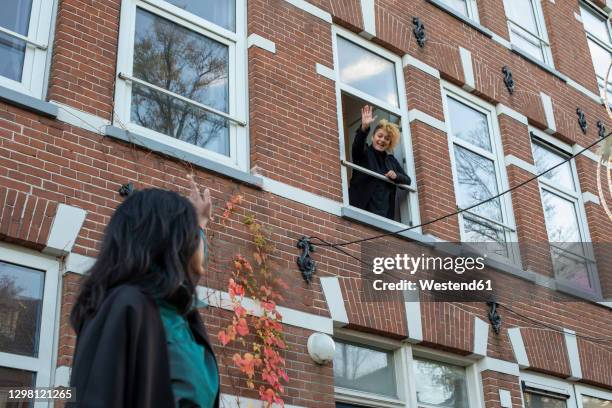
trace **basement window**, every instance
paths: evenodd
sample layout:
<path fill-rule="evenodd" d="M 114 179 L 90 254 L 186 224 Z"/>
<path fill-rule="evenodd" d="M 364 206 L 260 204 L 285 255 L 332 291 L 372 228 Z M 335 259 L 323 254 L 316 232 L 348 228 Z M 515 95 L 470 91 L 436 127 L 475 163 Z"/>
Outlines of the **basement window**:
<path fill-rule="evenodd" d="M 334 27 L 335 59 L 337 98 L 340 103 L 338 110 L 340 130 L 341 157 L 344 197 L 345 203 L 360 212 L 383 220 L 397 223 L 396 227 L 400 228 L 415 222 L 418 212 L 414 172 L 408 123 L 405 91 L 401 58 L 339 27 Z M 378 150 L 371 144 L 376 127 L 383 120 L 399 131 L 398 141 L 394 148 Z M 364 144 L 356 144 L 356 136 L 362 122 L 362 110 L 363 106 L 370 106 L 376 119 L 371 125 Z M 396 181 L 385 176 L 391 168 L 397 176 Z M 372 166 L 372 159 L 380 156 L 382 164 Z M 379 156 L 374 155 L 378 151 Z"/>

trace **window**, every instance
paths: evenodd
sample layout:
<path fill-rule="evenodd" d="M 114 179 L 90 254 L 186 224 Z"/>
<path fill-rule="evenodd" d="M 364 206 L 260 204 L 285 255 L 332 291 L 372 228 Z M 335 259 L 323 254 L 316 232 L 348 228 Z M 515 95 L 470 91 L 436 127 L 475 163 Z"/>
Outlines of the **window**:
<path fill-rule="evenodd" d="M 463 408 L 469 407 L 466 380 L 466 371 L 464 367 L 457 366 L 419 358 L 414 358 L 414 371 L 416 386 L 417 399 L 419 407 L 426 408 L 426 407 Z"/>
<path fill-rule="evenodd" d="M 477 22 L 479 21 L 477 5 L 475 0 L 443 0 L 441 1 L 458 13 Z"/>
<path fill-rule="evenodd" d="M 336 348 L 333 366 L 336 402 L 336 408 L 371 407 L 390 408 L 411 406 L 422 408 L 465 408 L 482 406 L 478 389 L 478 373 L 475 366 L 468 359 L 451 354 L 382 338 L 377 336 L 340 329 L 336 332 L 342 339 L 335 339 Z"/>
<path fill-rule="evenodd" d="M 461 209 L 465 209 L 497 195 L 507 188 L 507 183 L 500 137 L 494 109 L 450 85 L 443 87 L 445 115 L 449 140 L 450 155 L 453 165 L 453 173 L 457 206 Z M 518 261 L 517 246 L 508 244 L 516 241 L 515 231 L 509 195 L 504 195 L 465 211 L 459 215 L 462 242 L 475 243 L 483 243 L 488 252 Z"/>
<path fill-rule="evenodd" d="M 52 357 L 56 306 L 57 288 L 59 276 L 59 267 L 58 262 L 29 251 L 16 249 L 17 248 L 0 243 L 0 362 L 0 387 L 50 387 L 50 375 L 53 364 Z M 0 404 L 8 397 L 0 393 Z"/>
<path fill-rule="evenodd" d="M 202 3 L 194 0 L 129 0 L 122 3 L 118 73 L 115 123 L 138 134 L 160 142 L 170 147 L 181 149 L 243 170 L 247 169 L 246 95 L 245 0 L 216 0 Z"/>
<path fill-rule="evenodd" d="M 393 353 L 387 351 L 363 347 L 339 341 L 336 341 L 336 353 L 334 357 L 334 372 L 335 386 L 365 392 L 382 395 L 393 398 L 397 397 L 397 390 L 393 357 Z"/>
<path fill-rule="evenodd" d="M 342 173 L 345 202 L 362 211 L 404 224 L 409 224 L 415 221 L 418 213 L 418 202 L 416 196 L 414 171 L 409 134 L 405 91 L 401 58 L 339 27 L 333 27 L 335 50 L 335 63 L 337 99 L 340 103 L 338 110 L 340 134 Z M 371 106 L 377 119 L 371 126 L 365 146 L 374 151 L 371 141 L 378 122 L 383 119 L 399 127 L 399 141 L 393 150 L 387 149 L 387 153 L 392 154 L 399 169 L 411 178 L 412 184 L 396 183 L 384 176 L 385 172 L 382 168 L 375 169 L 367 163 L 363 157 L 353 157 L 356 130 L 361 126 L 361 109 L 366 105 Z M 391 156 L 385 156 L 383 167 L 387 168 L 390 164 Z"/>
<path fill-rule="evenodd" d="M 605 86 L 607 71 L 609 66 L 612 61 L 612 40 L 609 22 L 605 13 L 589 5 L 582 4 L 580 5 L 582 19 L 587 36 L 587 40 L 600 92 L 603 98 L 603 91 Z M 608 97 L 612 102 L 612 87 L 608 87 Z"/>
<path fill-rule="evenodd" d="M 525 408 L 567 408 L 566 398 L 559 396 L 551 395 L 545 392 L 529 392 L 525 391 L 523 396 Z"/>
<path fill-rule="evenodd" d="M 42 98 L 46 64 L 51 24 L 53 1 L 45 0 L 5 0 L 3 4 L 3 8 L 0 17 L 0 85 L 31 96 L 37 98 Z"/>
<path fill-rule="evenodd" d="M 542 10 L 540 0 L 504 0 L 504 4 L 509 30 L 511 43 L 517 48 L 539 61 L 549 66 L 553 66 L 552 55 L 549 44 Z"/>
<path fill-rule="evenodd" d="M 576 383 L 575 388 L 578 408 L 608 408 L 612 407 L 612 392 Z"/>
<path fill-rule="evenodd" d="M 591 248 L 587 245 L 588 239 L 586 220 L 575 167 L 573 161 L 568 161 L 539 178 L 541 196 L 549 242 L 551 247 L 551 254 L 556 277 L 561 282 L 586 292 L 594 292 L 598 291 L 593 253 Z M 568 157 L 566 153 L 540 139 L 534 138 L 532 142 L 532 149 L 536 170 L 540 173 L 560 163 Z"/>

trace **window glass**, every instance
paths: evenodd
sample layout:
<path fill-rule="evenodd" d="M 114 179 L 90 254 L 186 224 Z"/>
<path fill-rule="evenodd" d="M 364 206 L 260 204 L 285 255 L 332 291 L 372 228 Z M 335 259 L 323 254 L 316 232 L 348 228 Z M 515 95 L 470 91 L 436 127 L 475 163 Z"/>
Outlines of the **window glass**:
<path fill-rule="evenodd" d="M 452 130 L 454 136 L 486 150 L 491 151 L 491 142 L 489 132 L 487 117 L 486 115 L 459 102 L 452 98 L 448 98 L 448 106 Z"/>
<path fill-rule="evenodd" d="M 542 197 L 548 235 L 550 242 L 579 242 L 581 241 L 576 213 L 574 203 L 546 190 L 542 190 Z"/>
<path fill-rule="evenodd" d="M 588 38 L 588 44 L 592 59 L 596 75 L 604 79 L 605 79 L 610 62 L 611 61 L 610 52 L 596 43 L 592 40 Z"/>
<path fill-rule="evenodd" d="M 538 36 L 539 33 L 537 25 L 536 18 L 531 0 L 509 0 L 504 3 L 505 5 L 506 13 L 510 20 L 519 25 L 524 29 L 528 31 L 532 34 Z"/>
<path fill-rule="evenodd" d="M 550 396 L 542 395 L 528 392 L 524 392 L 524 398 L 525 408 L 567 408 L 566 400 L 554 398 Z"/>
<path fill-rule="evenodd" d="M 29 408 L 34 406 L 33 401 L 27 402 L 8 402 L 8 398 L 9 396 L 7 388 L 32 388 L 36 386 L 35 382 L 36 374 L 32 372 L 4 367 L 0 367 L 0 388 L 5 388 L 5 390 L 0 391 L 0 407 L 5 408 Z"/>
<path fill-rule="evenodd" d="M 395 107 L 399 106 L 397 83 L 395 72 L 395 64 L 347 40 L 342 37 L 338 36 L 338 56 L 340 68 L 340 78 L 342 82 L 346 84 L 381 100 L 386 102 Z"/>
<path fill-rule="evenodd" d="M 466 208 L 478 202 L 480 202 L 498 194 L 496 173 L 493 161 L 483 157 L 455 144 L 455 156 L 458 184 L 457 199 L 458 203 L 461 208 Z M 496 221 L 502 222 L 502 215 L 500 199 L 497 198 L 472 209 L 471 211 Z"/>
<path fill-rule="evenodd" d="M 605 18 L 595 14 L 585 7 L 581 6 L 581 15 L 585 29 L 592 35 L 604 43 L 612 46 L 609 33 L 607 24 Z"/>
<path fill-rule="evenodd" d="M 26 42 L 3 33 L 0 33 L 0 75 L 18 82 L 22 81 L 22 75 L 26 49 Z M 7 0 L 3 2 L 2 13 L 0 13 L 0 26 L 24 36 L 28 36 L 30 16 L 32 4 L 32 0 Z"/>
<path fill-rule="evenodd" d="M 515 45 L 520 49 L 540 61 L 544 62 L 544 55 L 542 47 L 539 41 L 531 37 L 527 34 L 523 34 L 520 30 L 511 30 L 510 34 L 511 38 L 511 42 Z"/>
<path fill-rule="evenodd" d="M 44 272 L 6 263 L 0 261 L 0 352 L 24 355 L 37 357 L 44 282 Z"/>
<path fill-rule="evenodd" d="M 335 385 L 341 387 L 393 397 L 397 395 L 393 358 L 393 354 L 390 352 L 373 349 L 336 341 L 336 348 L 333 365 L 334 379 Z"/>
<path fill-rule="evenodd" d="M 423 359 L 415 359 L 414 362 L 417 399 L 419 404 L 423 404 L 428 407 L 461 408 L 468 408 L 468 402 L 465 368 Z"/>
<path fill-rule="evenodd" d="M 541 173 L 564 161 L 565 158 L 544 147 L 537 143 L 532 143 L 534 160 L 537 171 Z M 564 162 L 566 163 L 546 173 L 543 177 L 558 184 L 563 187 L 571 190 L 575 190 L 574 180 L 573 179 L 571 166 L 569 162 Z"/>
<path fill-rule="evenodd" d="M 229 112 L 229 93 L 228 70 L 229 52 L 227 46 L 141 9 L 137 9 L 133 73 L 135 77 L 199 103 L 225 113 Z M 131 120 L 142 126 L 175 138 L 225 155 L 229 155 L 229 125 L 226 119 L 213 113 L 157 91 L 151 88 L 134 83 L 132 90 Z"/>
<path fill-rule="evenodd" d="M 468 13 L 467 0 L 444 0 L 444 2 L 450 6 L 453 9 L 463 15 L 468 16 Z"/>
<path fill-rule="evenodd" d="M 590 396 L 584 395 L 582 397 L 582 402 L 583 408 L 611 408 L 612 406 L 612 401 L 610 400 L 606 400 Z"/>
<path fill-rule="evenodd" d="M 194 14 L 231 31 L 235 31 L 235 0 L 208 0 L 204 1 L 200 0 L 164 0 L 176 6 Z"/>

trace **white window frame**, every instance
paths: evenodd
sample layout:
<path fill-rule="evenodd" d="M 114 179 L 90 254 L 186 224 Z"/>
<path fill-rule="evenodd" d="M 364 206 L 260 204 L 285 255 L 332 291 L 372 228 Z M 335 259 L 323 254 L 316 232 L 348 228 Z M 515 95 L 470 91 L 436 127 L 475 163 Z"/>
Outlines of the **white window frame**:
<path fill-rule="evenodd" d="M 440 1 L 445 4 L 450 9 L 454 12 L 463 16 L 477 23 L 480 23 L 478 9 L 476 0 L 464 0 L 466 5 L 467 15 L 463 15 L 463 14 L 457 11 L 445 0 Z"/>
<path fill-rule="evenodd" d="M 27 37 L 0 26 L 0 32 L 12 38 L 22 40 L 26 42 L 21 83 L 0 75 L 0 85 L 10 89 L 38 99 L 42 99 L 46 75 L 48 50 L 51 48 L 50 41 L 52 17 L 54 8 L 54 1 L 46 0 L 33 0 L 31 12 L 28 32 Z"/>
<path fill-rule="evenodd" d="M 543 207 L 543 190 L 573 203 L 579 230 L 579 235 L 583 243 L 587 243 L 591 242 L 590 233 L 588 225 L 584 203 L 577 170 L 575 160 L 569 160 L 572 178 L 574 182 L 575 190 L 571 190 L 560 185 L 544 177 L 538 177 L 539 191 L 542 205 Z M 530 145 L 533 152 L 534 138 L 547 145 L 558 150 L 560 155 L 572 156 L 573 150 L 571 146 L 566 144 L 538 129 L 529 127 L 530 135 Z M 584 246 L 587 263 L 587 267 L 591 281 L 593 284 L 593 292 L 590 294 L 600 295 L 601 291 L 597 269 L 595 263 L 595 256 L 591 246 Z M 555 279 L 563 284 L 572 284 L 558 278 L 555 271 Z"/>
<path fill-rule="evenodd" d="M 593 387 L 580 384 L 576 384 L 574 385 L 576 401 L 577 408 L 583 408 L 582 396 L 584 395 L 606 400 L 612 401 L 612 392 Z"/>
<path fill-rule="evenodd" d="M 482 386 L 479 373 L 474 361 L 468 358 L 441 351 L 426 348 L 372 334 L 359 332 L 352 330 L 337 327 L 334 331 L 334 338 L 350 342 L 357 345 L 361 345 L 366 348 L 373 347 L 393 352 L 398 400 L 379 395 L 334 386 L 335 394 L 335 401 L 349 404 L 364 405 L 379 408 L 406 408 L 420 406 L 417 402 L 416 387 L 414 372 L 414 356 L 434 361 L 465 367 L 466 371 L 466 384 L 470 408 L 484 408 L 481 392 Z"/>
<path fill-rule="evenodd" d="M 0 243 L 0 261 L 6 262 L 29 268 L 40 270 L 45 272 L 41 318 L 41 323 L 39 335 L 38 356 L 34 357 L 18 355 L 4 352 L 0 352 L 0 359 L 2 367 L 24 370 L 36 373 L 36 387 L 45 387 L 54 386 L 51 382 L 53 370 L 55 366 L 54 344 L 58 294 L 60 283 L 60 265 L 57 259 L 45 256 L 38 252 L 8 244 Z M 47 407 L 47 402 L 37 402 L 33 405 L 37 408 Z"/>
<path fill-rule="evenodd" d="M 605 20 L 608 30 L 608 34 L 612 42 L 612 28 L 607 13 L 602 10 L 591 2 L 582 0 L 580 3 L 580 9 L 585 8 L 589 10 L 594 14 L 597 14 Z M 592 41 L 609 52 L 612 61 L 612 47 L 598 39 L 595 35 L 591 34 L 585 24 L 583 18 L 583 27 L 588 40 Z M 606 79 L 598 76 L 595 71 L 595 74 L 602 99 L 603 99 L 606 86 Z M 608 90 L 608 94 L 612 94 L 612 84 Z M 591 61 L 594 67 L 593 57 L 591 54 Z M 590 47 L 589 49 L 589 56 L 590 54 Z"/>
<path fill-rule="evenodd" d="M 162 0 L 123 0 L 121 8 L 121 23 L 119 35 L 119 49 L 118 53 L 114 124 L 115 126 L 124 127 L 137 134 L 175 149 L 181 150 L 244 171 L 249 171 L 249 155 L 247 119 L 247 91 L 246 8 L 246 0 L 236 0 L 236 32 L 230 31 L 200 17 Z M 229 157 L 155 131 L 131 122 L 132 81 L 136 15 L 137 7 L 196 33 L 228 46 L 229 58 L 229 111 L 227 115 L 229 123 Z"/>
<path fill-rule="evenodd" d="M 567 400 L 567 408 L 576 408 L 575 402 L 577 402 L 572 384 L 557 378 L 547 375 L 521 371 L 519 379 L 520 379 L 522 385 L 525 381 L 525 384 L 532 388 L 559 394 L 565 394 L 569 396 Z M 522 406 L 525 407 L 524 392 L 522 389 L 521 392 Z"/>
<path fill-rule="evenodd" d="M 336 86 L 336 102 L 337 112 L 342 184 L 343 188 L 343 201 L 345 206 L 350 206 L 354 211 L 362 213 L 367 217 L 373 217 L 400 229 L 407 228 L 405 224 L 377 215 L 350 205 L 348 193 L 349 183 L 347 165 L 345 159 L 351 147 L 345 146 L 344 121 L 342 107 L 342 92 L 346 93 L 368 102 L 387 111 L 400 118 L 401 122 L 401 144 L 403 151 L 403 155 L 406 161 L 405 166 L 406 173 L 411 177 L 411 183 L 408 198 L 408 208 L 411 225 L 416 225 L 420 223 L 416 177 L 411 136 L 402 58 L 371 42 L 341 27 L 332 25 L 332 37 L 334 68 L 334 79 Z M 341 82 L 338 52 L 338 35 L 381 57 L 394 63 L 399 103 L 399 107 L 392 106 L 388 103 Z"/>
<path fill-rule="evenodd" d="M 537 37 L 521 26 L 520 22 L 512 21 L 506 12 L 506 16 L 511 44 L 525 54 L 539 61 L 540 60 L 532 56 L 527 51 L 512 43 L 512 32 L 518 32 L 521 37 L 542 49 L 543 59 L 542 63 L 550 67 L 554 68 L 553 58 L 549 38 L 547 32 L 544 15 L 541 3 L 541 0 L 528 0 L 531 2 L 538 31 L 538 35 Z M 507 10 L 507 2 L 512 0 L 504 0 L 504 6 Z M 533 40 L 535 36 L 539 44 L 536 44 Z"/>
<path fill-rule="evenodd" d="M 493 161 L 495 168 L 498 193 L 505 191 L 509 188 L 500 130 L 495 107 L 487 103 L 458 87 L 445 81 L 441 81 L 441 88 L 444 114 L 450 155 L 454 189 L 456 198 L 459 197 L 456 193 L 460 190 L 454 149 L 455 144 L 478 155 Z M 448 105 L 449 96 L 466 106 L 486 115 L 489 127 L 489 133 L 493 152 L 480 148 L 454 136 L 452 130 L 452 125 Z M 487 254 L 488 257 L 504 263 L 509 263 L 520 266 L 520 256 L 518 246 L 513 243 L 518 242 L 515 219 L 510 194 L 505 194 L 499 197 L 503 222 L 500 223 L 485 219 L 473 212 L 464 212 L 458 215 L 461 241 L 466 239 L 465 225 L 464 218 L 480 219 L 484 222 L 488 221 L 503 230 L 508 250 L 508 258 L 494 254 Z"/>

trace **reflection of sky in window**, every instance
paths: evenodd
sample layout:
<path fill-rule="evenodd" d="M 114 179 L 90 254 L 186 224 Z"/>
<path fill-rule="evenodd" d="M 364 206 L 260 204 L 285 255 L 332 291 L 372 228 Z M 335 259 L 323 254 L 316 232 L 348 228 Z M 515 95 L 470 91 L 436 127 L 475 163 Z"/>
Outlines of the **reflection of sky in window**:
<path fill-rule="evenodd" d="M 459 102 L 452 98 L 448 98 L 448 106 L 451 123 L 452 132 L 455 137 L 466 141 L 485 150 L 491 151 L 491 143 L 489 134 L 487 118 L 486 115 Z"/>
<path fill-rule="evenodd" d="M 554 194 L 546 190 L 542 190 L 542 197 L 549 242 L 581 242 L 575 207 L 573 203 Z"/>
<path fill-rule="evenodd" d="M 565 158 L 536 143 L 532 143 L 534 162 L 538 173 L 541 173 L 564 161 Z M 575 189 L 570 162 L 565 162 L 565 164 L 561 165 L 545 174 L 543 177 L 561 185 L 563 187 L 571 190 Z"/>
<path fill-rule="evenodd" d="M 602 78 L 605 78 L 611 60 L 610 53 L 605 49 L 590 39 L 588 39 L 588 44 L 592 59 L 596 75 Z"/>
<path fill-rule="evenodd" d="M 341 37 L 338 37 L 338 48 L 340 71 L 340 77 L 342 82 L 370 95 L 382 100 L 394 106 L 398 106 L 398 99 L 397 84 L 395 72 L 395 64 Z"/>
<path fill-rule="evenodd" d="M 465 16 L 468 16 L 467 9 L 467 3 L 466 5 L 467 0 L 443 0 L 443 2 L 450 6 L 452 9 L 456 11 Z"/>
<path fill-rule="evenodd" d="M 461 208 L 466 208 L 474 204 L 485 200 L 498 194 L 496 175 L 493 161 L 476 154 L 462 147 L 455 145 L 455 159 L 456 163 L 458 184 L 457 199 L 458 203 Z M 497 221 L 502 221 L 501 205 L 498 198 L 471 209 L 471 211 L 478 214 Z"/>
<path fill-rule="evenodd" d="M 224 28 L 235 31 L 235 0 L 166 0 L 166 1 Z"/>
<path fill-rule="evenodd" d="M 24 267 L 3 262 L 0 261 L 0 291 L 4 288 L 7 283 L 12 282 L 17 290 L 17 296 L 21 298 L 38 299 L 42 299 L 43 295 L 44 279 L 44 272 Z"/>
<path fill-rule="evenodd" d="M 371 349 L 348 344 L 337 341 L 333 367 L 334 371 L 334 382 L 336 386 L 342 387 L 391 396 L 396 396 L 396 392 L 393 361 L 391 353 Z"/>
<path fill-rule="evenodd" d="M 507 16 L 514 22 L 534 35 L 538 36 L 538 31 L 534 11 L 532 5 L 532 0 L 508 0 L 504 2 Z"/>
<path fill-rule="evenodd" d="M 414 361 L 417 396 L 418 402 L 430 406 L 450 408 L 463 408 L 468 406 L 466 386 L 465 383 L 465 369 L 461 367 L 426 360 L 416 359 Z"/>
<path fill-rule="evenodd" d="M 28 34 L 29 23 L 32 4 L 32 0 L 2 0 L 2 13 L 0 13 L 0 26 L 25 36 L 29 35 Z"/>
<path fill-rule="evenodd" d="M 601 18 L 597 15 L 593 13 L 585 7 L 581 6 L 581 15 L 585 29 L 592 35 L 596 37 L 603 42 L 607 44 L 612 46 L 608 29 L 605 19 Z"/>

